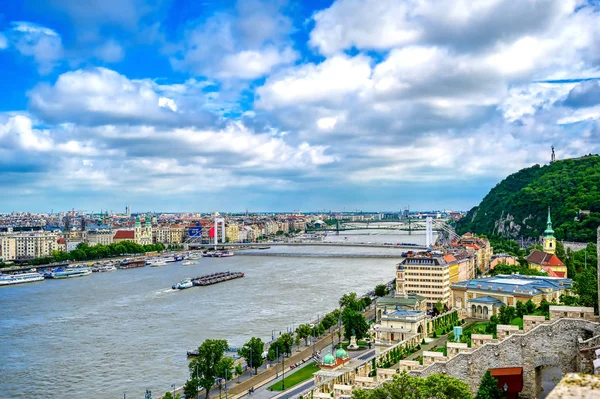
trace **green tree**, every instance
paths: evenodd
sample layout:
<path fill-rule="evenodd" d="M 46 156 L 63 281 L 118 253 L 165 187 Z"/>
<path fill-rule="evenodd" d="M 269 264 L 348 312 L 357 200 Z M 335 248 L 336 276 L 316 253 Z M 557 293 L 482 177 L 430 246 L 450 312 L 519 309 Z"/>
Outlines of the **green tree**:
<path fill-rule="evenodd" d="M 517 301 L 516 306 L 516 315 L 521 318 L 526 314 L 526 307 L 524 303 L 520 301 Z"/>
<path fill-rule="evenodd" d="M 529 315 L 534 313 L 536 309 L 536 306 L 534 302 L 530 299 L 525 303 L 526 313 L 527 314 Z"/>
<path fill-rule="evenodd" d="M 357 296 L 356 292 L 352 292 L 348 294 L 345 294 L 340 298 L 339 303 L 340 308 L 345 309 L 343 308 L 348 308 L 356 310 L 359 308 Z"/>
<path fill-rule="evenodd" d="M 210 389 L 214 386 L 217 377 L 219 377 L 218 373 L 223 372 L 226 368 L 226 364 L 230 358 L 225 358 L 224 355 L 229 346 L 226 340 L 207 339 L 202 343 L 198 349 L 199 355 L 189 363 L 190 377 L 198 379 L 198 384 L 206 390 L 206 398 L 208 398 Z"/>
<path fill-rule="evenodd" d="M 286 354 L 290 355 L 292 354 L 292 350 L 293 342 L 294 340 L 292 335 L 288 333 L 285 333 L 280 336 L 278 340 L 281 344 L 281 346 L 280 354 Z M 283 351 L 282 353 L 281 351 L 282 349 Z"/>
<path fill-rule="evenodd" d="M 216 367 L 216 375 L 219 386 L 220 395 L 221 397 L 221 392 L 223 383 L 233 378 L 234 360 L 230 357 L 223 357 Z"/>
<path fill-rule="evenodd" d="M 374 294 L 378 297 L 382 297 L 386 295 L 387 295 L 388 291 L 386 285 L 382 284 L 380 284 L 375 287 Z"/>
<path fill-rule="evenodd" d="M 364 316 L 359 312 L 350 308 L 346 308 L 342 313 L 342 320 L 344 328 L 344 333 L 345 339 L 349 340 L 353 331 L 356 336 L 357 340 L 363 338 L 369 330 L 369 326 Z"/>
<path fill-rule="evenodd" d="M 234 372 L 235 370 L 235 375 L 236 375 L 238 379 L 238 384 L 240 381 L 240 377 L 243 373 L 243 368 L 241 363 L 238 363 L 235 367 Z"/>
<path fill-rule="evenodd" d="M 255 370 L 255 374 L 257 374 L 257 370 L 263 363 L 262 353 L 264 352 L 264 343 L 261 338 L 253 337 L 241 347 L 237 354 L 244 358 L 248 366 L 249 367 Z"/>
<path fill-rule="evenodd" d="M 436 309 L 437 314 L 442 314 L 444 309 L 442 303 L 439 301 L 434 304 L 435 311 Z"/>
<path fill-rule="evenodd" d="M 172 392 L 168 391 L 168 393 L 167 391 L 163 397 L 163 399 L 180 399 L 181 397 L 181 395 L 179 394 L 173 395 Z"/>
<path fill-rule="evenodd" d="M 481 380 L 475 399 L 500 399 L 504 398 L 504 392 L 499 388 L 498 384 L 498 380 L 492 376 L 488 369 Z"/>
<path fill-rule="evenodd" d="M 597 273 L 597 268 L 589 267 L 583 271 L 583 272 L 576 276 L 573 285 L 573 291 L 579 298 L 579 303 L 583 306 L 598 308 L 598 296 Z"/>
<path fill-rule="evenodd" d="M 501 324 L 510 324 L 510 323 L 515 316 L 516 311 L 514 307 L 510 306 L 502 305 L 499 310 L 498 317 L 499 320 Z"/>
<path fill-rule="evenodd" d="M 442 374 L 433 374 L 426 378 L 421 385 L 421 388 L 426 398 L 445 399 L 471 399 L 472 397 L 469 385 L 458 379 Z"/>
<path fill-rule="evenodd" d="M 187 398 L 194 398 L 198 396 L 199 388 L 200 388 L 198 379 L 194 377 L 186 382 L 183 388 L 184 396 Z"/>
<path fill-rule="evenodd" d="M 309 324 L 302 324 L 297 327 L 296 332 L 297 336 L 300 338 L 305 340 L 305 345 L 308 345 L 308 339 L 311 335 L 311 328 Z"/>

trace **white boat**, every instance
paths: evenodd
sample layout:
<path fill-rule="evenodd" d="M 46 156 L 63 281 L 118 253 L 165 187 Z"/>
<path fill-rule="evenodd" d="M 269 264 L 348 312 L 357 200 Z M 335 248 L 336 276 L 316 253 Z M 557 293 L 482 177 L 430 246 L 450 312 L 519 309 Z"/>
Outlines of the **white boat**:
<path fill-rule="evenodd" d="M 87 276 L 91 274 L 92 272 L 91 268 L 82 266 L 78 266 L 76 267 L 69 267 L 65 269 L 58 269 L 50 273 L 49 273 L 48 277 L 55 279 L 59 279 L 76 277 Z"/>
<path fill-rule="evenodd" d="M 94 270 L 92 271 L 99 272 L 110 272 L 115 271 L 117 270 L 116 266 L 112 265 L 113 264 L 110 264 L 106 265 L 102 265 L 97 268 Z"/>
<path fill-rule="evenodd" d="M 189 260 L 182 262 L 183 267 L 184 266 L 191 266 L 196 264 L 196 262 Z"/>
<path fill-rule="evenodd" d="M 167 265 L 167 262 L 163 259 L 158 259 L 150 261 L 150 267 L 162 267 Z"/>
<path fill-rule="evenodd" d="M 44 280 L 44 275 L 40 273 L 34 272 L 25 273 L 11 274 L 6 275 L 2 274 L 0 276 L 0 286 L 9 285 L 19 284 L 33 282 Z"/>
<path fill-rule="evenodd" d="M 193 287 L 193 283 L 192 283 L 191 279 L 186 279 L 176 284 L 171 288 L 175 289 L 179 289 L 180 290 L 189 288 Z"/>

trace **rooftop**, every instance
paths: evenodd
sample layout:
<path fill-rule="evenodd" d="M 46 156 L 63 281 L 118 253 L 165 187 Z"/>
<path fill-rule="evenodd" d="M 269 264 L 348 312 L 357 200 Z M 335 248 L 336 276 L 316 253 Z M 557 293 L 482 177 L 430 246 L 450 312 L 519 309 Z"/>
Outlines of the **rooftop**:
<path fill-rule="evenodd" d="M 555 291 L 572 288 L 572 280 L 563 278 L 540 276 L 528 276 L 512 274 L 513 275 L 501 275 L 459 282 L 452 284 L 452 289 L 476 290 L 490 292 L 506 292 L 516 294 L 534 296 L 540 294 L 544 291 Z"/>

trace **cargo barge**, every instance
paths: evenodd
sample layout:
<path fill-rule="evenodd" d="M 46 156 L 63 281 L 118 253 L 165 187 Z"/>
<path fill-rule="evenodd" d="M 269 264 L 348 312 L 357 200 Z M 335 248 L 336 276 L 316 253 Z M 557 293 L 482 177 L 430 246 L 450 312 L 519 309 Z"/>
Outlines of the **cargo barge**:
<path fill-rule="evenodd" d="M 200 277 L 188 279 L 173 285 L 171 289 L 185 289 L 190 288 L 194 286 L 206 286 L 216 284 L 222 282 L 244 277 L 244 273 L 238 272 L 231 272 L 220 272 L 202 276 Z"/>

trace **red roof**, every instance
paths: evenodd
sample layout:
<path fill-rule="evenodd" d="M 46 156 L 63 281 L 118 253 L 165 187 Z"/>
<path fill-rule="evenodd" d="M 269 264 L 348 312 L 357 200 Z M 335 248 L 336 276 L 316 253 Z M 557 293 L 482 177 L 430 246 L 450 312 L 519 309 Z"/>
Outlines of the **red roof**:
<path fill-rule="evenodd" d="M 113 239 L 121 239 L 126 240 L 131 239 L 131 240 L 135 239 L 135 232 L 132 230 L 117 230 L 115 235 Z"/>
<path fill-rule="evenodd" d="M 564 264 L 556 255 L 547 253 L 539 250 L 533 250 L 527 258 L 528 262 L 543 266 L 565 266 Z"/>
<path fill-rule="evenodd" d="M 57 241 L 57 243 L 62 245 L 66 244 L 66 242 L 64 238 L 59 238 Z"/>
<path fill-rule="evenodd" d="M 563 274 L 562 272 L 563 276 L 559 276 L 558 272 L 553 271 L 550 267 L 546 267 L 541 269 L 547 273 L 549 277 L 564 277 L 564 272 Z"/>

